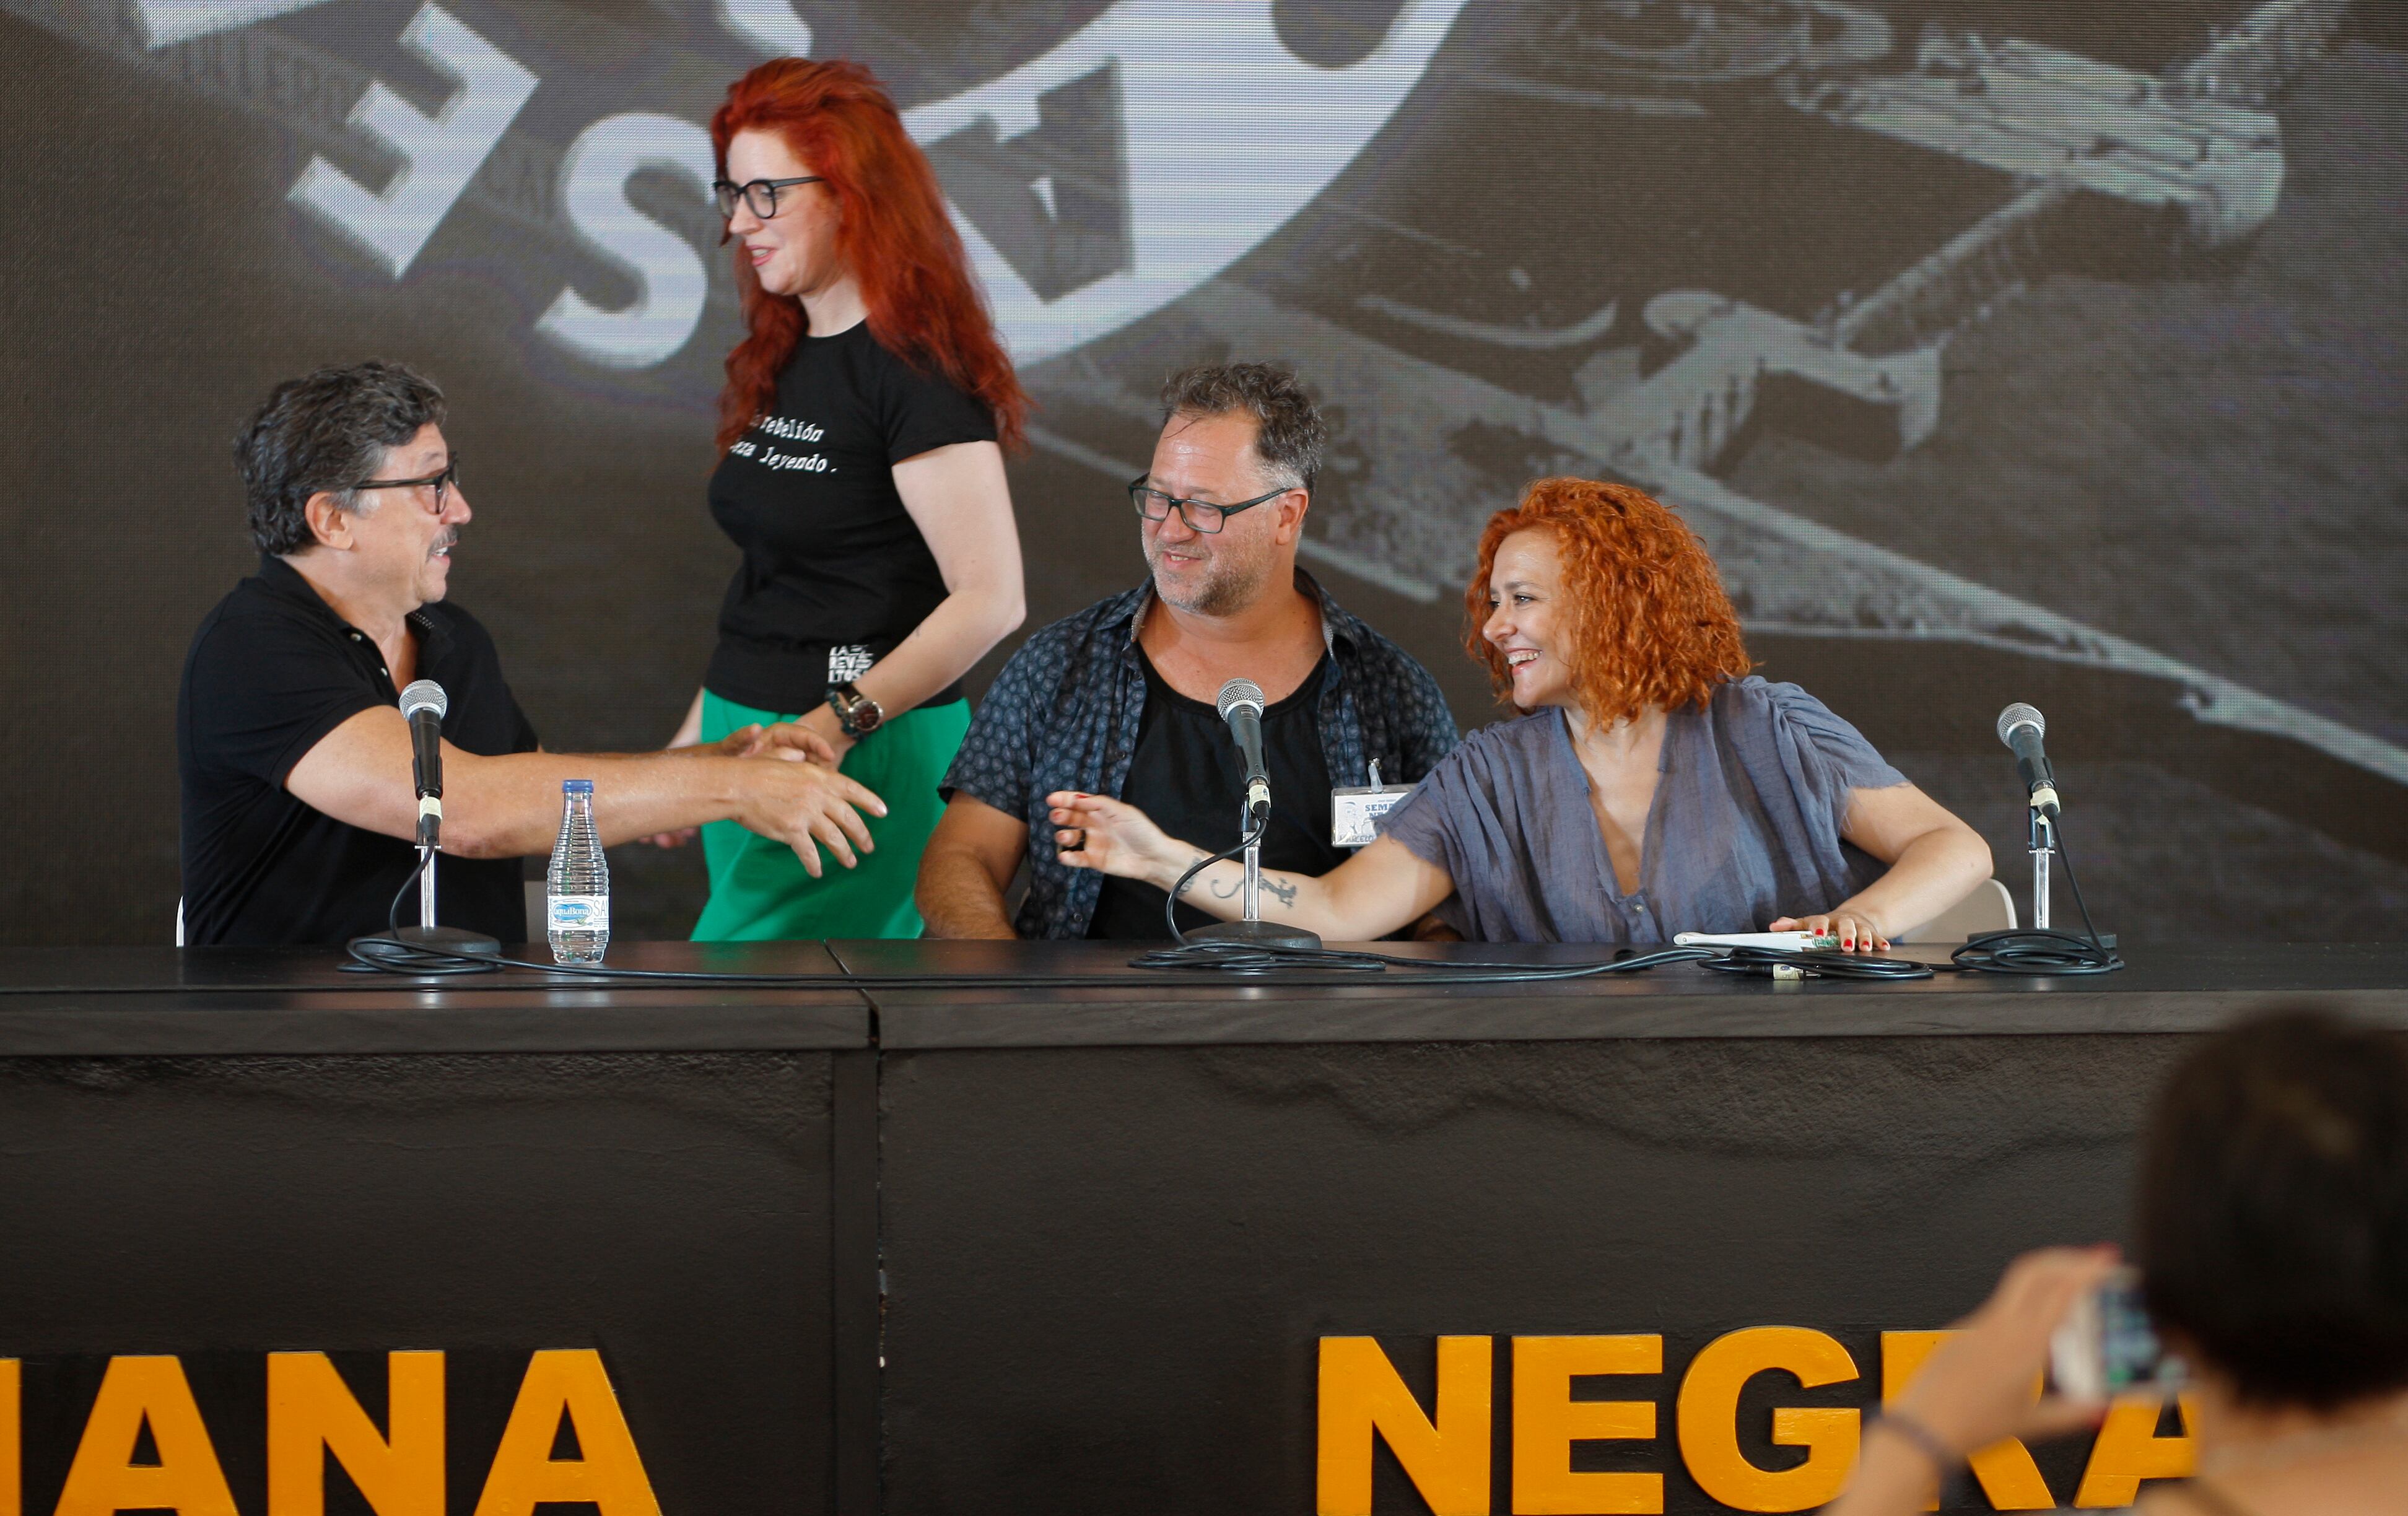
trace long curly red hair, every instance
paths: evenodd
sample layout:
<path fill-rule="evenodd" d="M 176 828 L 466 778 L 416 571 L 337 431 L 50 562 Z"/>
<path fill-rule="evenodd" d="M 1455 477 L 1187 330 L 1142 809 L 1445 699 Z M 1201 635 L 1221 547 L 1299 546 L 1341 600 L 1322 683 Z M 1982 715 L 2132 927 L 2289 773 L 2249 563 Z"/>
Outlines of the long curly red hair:
<path fill-rule="evenodd" d="M 735 82 L 710 123 L 719 176 L 725 179 L 728 144 L 742 130 L 772 131 L 822 179 L 839 202 L 838 246 L 867 307 L 867 326 L 880 344 L 920 369 L 939 374 L 989 406 L 1006 450 L 1021 447 L 1028 401 L 1010 364 L 932 168 L 909 136 L 887 93 L 868 69 L 855 63 L 787 58 L 763 63 Z M 739 246 L 734 263 L 748 334 L 726 359 L 717 439 L 723 452 L 775 404 L 777 379 L 805 334 L 807 320 L 798 299 L 767 293 Z"/>
<path fill-rule="evenodd" d="M 1499 546 L 1515 533 L 1536 529 L 1551 533 L 1557 549 L 1565 590 L 1560 614 L 1568 616 L 1574 694 L 1584 713 L 1600 728 L 1650 708 L 1672 709 L 1686 702 L 1703 707 L 1718 684 L 1745 676 L 1754 666 L 1745 651 L 1739 619 L 1702 541 L 1671 510 L 1641 491 L 1626 484 L 1555 477 L 1530 483 L 1517 505 L 1492 516 L 1480 540 L 1478 567 L 1466 594 L 1466 647 L 1473 660 L 1486 665 L 1501 700 L 1511 696 L 1504 657 L 1481 636 L 1490 613 L 1490 581 Z"/>

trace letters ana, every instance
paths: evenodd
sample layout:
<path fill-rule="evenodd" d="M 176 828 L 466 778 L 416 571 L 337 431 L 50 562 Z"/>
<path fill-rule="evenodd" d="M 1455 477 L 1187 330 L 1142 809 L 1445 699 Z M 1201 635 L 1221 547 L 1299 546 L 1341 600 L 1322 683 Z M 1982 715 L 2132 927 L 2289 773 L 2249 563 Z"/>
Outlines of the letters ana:
<path fill-rule="evenodd" d="M 428 1350 L 387 1354 L 386 1429 L 380 1430 L 325 1352 L 278 1352 L 266 1355 L 266 1516 L 323 1516 L 330 1457 L 381 1516 L 445 1516 L 445 1354 Z M 474 1508 L 474 1516 L 530 1516 L 552 1503 L 582 1503 L 602 1516 L 661 1516 L 661 1509 L 599 1354 L 590 1349 L 534 1352 Z M 118 1511 L 174 1509 L 181 1516 L 238 1516 L 229 1484 L 179 1356 L 112 1356 L 78 1441 L 54 1516 L 111 1516 Z M 16 1455 L 23 1420 L 22 1360 L 0 1358 L 0 1452 Z M 552 1457 L 565 1419 L 572 1428 L 579 1457 Z M 146 1424 L 156 1461 L 135 1461 Z M 15 1511 L 13 1479 L 0 1494 L 0 1509 Z"/>

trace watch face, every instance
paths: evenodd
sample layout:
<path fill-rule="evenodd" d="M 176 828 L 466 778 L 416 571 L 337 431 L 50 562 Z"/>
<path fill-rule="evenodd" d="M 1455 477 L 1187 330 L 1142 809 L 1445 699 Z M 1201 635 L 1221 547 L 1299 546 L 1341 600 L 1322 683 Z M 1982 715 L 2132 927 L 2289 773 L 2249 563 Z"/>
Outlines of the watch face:
<path fill-rule="evenodd" d="M 882 723 L 882 709 L 875 700 L 863 696 L 856 699 L 850 708 L 850 722 L 856 732 L 866 734 Z"/>

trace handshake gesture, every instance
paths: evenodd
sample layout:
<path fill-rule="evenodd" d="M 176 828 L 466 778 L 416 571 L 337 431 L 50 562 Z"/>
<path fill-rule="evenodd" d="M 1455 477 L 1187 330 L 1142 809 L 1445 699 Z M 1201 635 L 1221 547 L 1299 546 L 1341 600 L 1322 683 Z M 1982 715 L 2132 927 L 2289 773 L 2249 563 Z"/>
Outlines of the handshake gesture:
<path fill-rule="evenodd" d="M 788 843 L 809 874 L 819 878 L 824 870 L 818 850 L 823 847 L 845 868 L 857 866 L 858 855 L 875 851 L 863 813 L 882 817 L 888 813 L 885 802 L 863 785 L 837 772 L 840 755 L 827 738 L 798 722 L 752 725 L 738 729 L 717 742 L 673 748 L 671 755 L 742 761 L 710 765 L 715 778 L 724 777 L 728 817 L 756 834 Z M 691 826 L 652 834 L 643 839 L 662 848 L 681 846 L 695 837 L 699 828 Z"/>

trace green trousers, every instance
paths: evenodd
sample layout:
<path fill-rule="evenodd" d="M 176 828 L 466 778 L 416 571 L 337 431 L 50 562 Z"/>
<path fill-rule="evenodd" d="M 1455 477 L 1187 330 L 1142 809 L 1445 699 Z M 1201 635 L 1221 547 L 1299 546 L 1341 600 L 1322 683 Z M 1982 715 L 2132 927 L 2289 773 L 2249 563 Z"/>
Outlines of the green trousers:
<path fill-rule="evenodd" d="M 924 924 L 913 900 L 919 860 L 943 808 L 938 788 L 969 725 L 969 703 L 960 700 L 896 716 L 846 753 L 839 770 L 879 795 L 890 808 L 884 818 L 865 815 L 876 849 L 848 871 L 821 849 L 822 878 L 810 878 L 788 844 L 752 833 L 731 820 L 710 823 L 701 829 L 711 893 L 691 937 L 696 941 L 918 937 Z M 756 710 L 705 691 L 700 739 L 712 742 L 747 724 L 796 720 L 796 714 Z"/>

